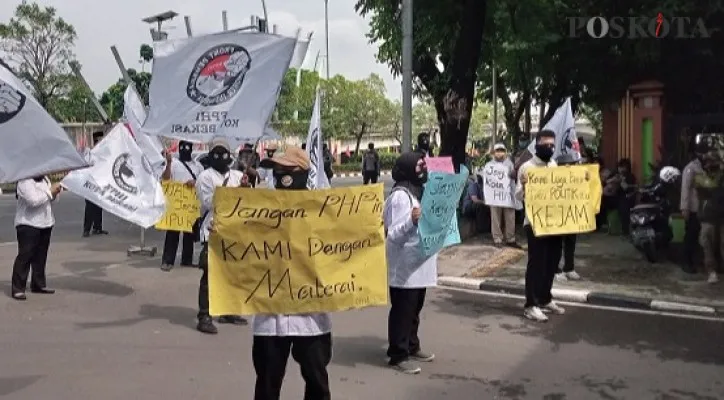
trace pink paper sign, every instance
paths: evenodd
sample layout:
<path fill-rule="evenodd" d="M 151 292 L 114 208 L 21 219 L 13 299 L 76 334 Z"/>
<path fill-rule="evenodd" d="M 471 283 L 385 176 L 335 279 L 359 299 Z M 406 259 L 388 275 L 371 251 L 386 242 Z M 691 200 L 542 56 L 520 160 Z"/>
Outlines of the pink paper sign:
<path fill-rule="evenodd" d="M 426 157 L 425 161 L 430 172 L 439 172 L 455 174 L 454 168 L 452 162 L 452 158 L 448 156 L 444 157 Z"/>

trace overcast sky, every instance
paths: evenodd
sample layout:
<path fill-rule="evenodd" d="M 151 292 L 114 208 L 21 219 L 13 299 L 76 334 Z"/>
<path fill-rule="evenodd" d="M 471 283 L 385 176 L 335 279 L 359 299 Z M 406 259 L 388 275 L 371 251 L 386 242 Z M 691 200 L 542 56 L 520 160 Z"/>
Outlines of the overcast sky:
<path fill-rule="evenodd" d="M 260 0 L 37 0 L 37 4 L 54 6 L 62 17 L 76 28 L 78 35 L 75 51 L 82 66 L 84 75 L 95 92 L 99 94 L 120 78 L 120 72 L 109 49 L 111 45 L 116 45 L 127 68 L 140 69 L 139 58 L 139 46 L 143 43 L 150 43 L 149 25 L 142 22 L 142 18 L 169 10 L 178 11 L 179 17 L 166 23 L 170 37 L 182 37 L 186 35 L 183 16 L 190 16 L 194 34 L 210 33 L 222 29 L 221 10 L 227 10 L 230 28 L 249 25 L 251 14 L 264 16 Z M 355 0 L 331 0 L 329 4 L 330 34 L 330 70 L 332 75 L 341 74 L 350 79 L 362 79 L 373 73 L 380 75 L 386 83 L 388 98 L 400 99 L 400 80 L 393 78 L 387 66 L 377 62 L 375 58 L 376 46 L 369 44 L 365 35 L 369 30 L 368 22 L 354 12 Z M 279 26 L 279 33 L 293 36 L 300 27 L 304 36 L 313 30 L 314 36 L 304 67 L 312 70 L 318 50 L 324 56 L 324 0 L 266 0 L 270 22 Z M 13 0 L 3 0 L 3 5 L 0 9 L 0 20 L 7 21 L 14 12 Z M 320 64 L 324 64 L 324 59 L 320 57 Z"/>

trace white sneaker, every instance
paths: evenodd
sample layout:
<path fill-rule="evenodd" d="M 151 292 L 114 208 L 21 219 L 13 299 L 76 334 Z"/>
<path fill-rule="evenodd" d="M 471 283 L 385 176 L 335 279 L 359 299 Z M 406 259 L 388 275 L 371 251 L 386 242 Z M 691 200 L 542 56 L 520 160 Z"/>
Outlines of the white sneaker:
<path fill-rule="evenodd" d="M 582 279 L 581 278 L 581 276 L 575 271 L 572 271 L 568 272 L 564 272 L 565 277 L 569 280 L 574 280 L 574 281 Z"/>
<path fill-rule="evenodd" d="M 531 320 L 538 322 L 544 322 L 548 321 L 548 317 L 542 312 L 540 308 L 534 306 L 532 307 L 528 307 L 524 309 L 524 317 Z"/>
<path fill-rule="evenodd" d="M 556 273 L 555 276 L 555 280 L 558 282 L 566 282 L 568 281 L 568 277 L 567 279 L 566 274 L 561 272 L 562 273 Z"/>
<path fill-rule="evenodd" d="M 711 272 L 709 274 L 707 282 L 710 284 L 714 284 L 719 282 L 719 280 L 718 276 L 716 272 Z"/>
<path fill-rule="evenodd" d="M 546 305 L 545 304 L 542 308 L 544 312 L 550 312 L 554 314 L 561 315 L 565 314 L 565 309 L 559 306 L 553 301 L 552 301 Z"/>

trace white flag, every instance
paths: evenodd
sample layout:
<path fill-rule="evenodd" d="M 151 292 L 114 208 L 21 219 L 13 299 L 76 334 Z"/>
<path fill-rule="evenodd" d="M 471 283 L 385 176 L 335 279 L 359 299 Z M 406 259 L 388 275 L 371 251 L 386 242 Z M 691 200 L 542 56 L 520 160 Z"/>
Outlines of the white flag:
<path fill-rule="evenodd" d="M 145 228 L 152 226 L 162 217 L 165 211 L 165 198 L 160 182 L 154 175 L 150 164 L 124 124 L 117 124 L 103 140 L 90 151 L 95 164 L 89 168 L 71 172 L 60 183 L 70 191 L 96 204 L 112 214 Z"/>
<path fill-rule="evenodd" d="M 555 144 L 555 151 L 553 157 L 557 162 L 570 163 L 577 162 L 581 160 L 580 148 L 575 129 L 575 120 L 573 116 L 570 97 L 555 111 L 553 116 L 545 126 L 543 130 L 550 130 L 556 133 Z M 535 139 L 527 146 L 531 154 L 535 154 Z"/>
<path fill-rule="evenodd" d="M 310 189 L 320 189 L 329 188 L 330 184 L 324 169 L 323 141 L 321 129 L 320 94 L 319 88 L 317 88 L 314 106 L 310 122 L 307 140 L 306 147 L 310 160 L 310 169 L 307 187 Z"/>
<path fill-rule="evenodd" d="M 310 44 L 310 40 L 297 40 L 290 63 L 289 68 L 300 69 L 305 61 L 308 50 Z"/>
<path fill-rule="evenodd" d="M 288 68 L 297 39 L 262 33 L 248 33 L 233 31 L 172 41 L 159 42 L 156 48 L 153 67 L 153 75 L 150 87 L 150 112 L 143 126 L 143 131 L 149 134 L 196 142 L 208 142 L 219 136 L 242 139 L 260 137 L 275 107 L 283 77 Z"/>
<path fill-rule="evenodd" d="M 47 113 L 18 78 L 0 63 L 0 144 L 0 183 L 16 182 L 23 179 L 86 167 L 88 165 L 60 125 Z"/>
<path fill-rule="evenodd" d="M 166 166 L 166 160 L 162 153 L 164 148 L 157 136 L 151 136 L 142 132 L 141 128 L 146 118 L 146 111 L 143 102 L 133 86 L 129 85 L 124 94 L 124 113 L 123 118 L 128 124 L 130 130 L 138 145 L 150 163 L 156 176 L 160 177 L 164 171 Z"/>

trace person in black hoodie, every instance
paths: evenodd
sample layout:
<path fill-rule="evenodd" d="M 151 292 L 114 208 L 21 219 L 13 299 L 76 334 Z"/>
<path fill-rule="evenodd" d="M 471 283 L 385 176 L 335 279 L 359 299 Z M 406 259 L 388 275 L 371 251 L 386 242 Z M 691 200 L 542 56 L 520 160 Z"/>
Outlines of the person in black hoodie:
<path fill-rule="evenodd" d="M 428 157 L 434 157 L 431 146 L 430 133 L 423 132 L 417 135 L 417 146 L 416 151 L 419 152 Z"/>

